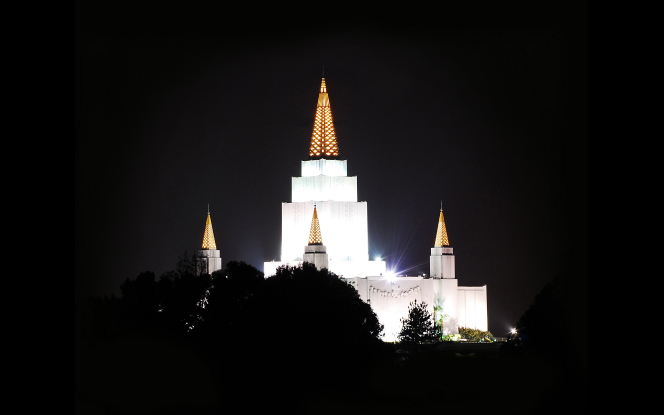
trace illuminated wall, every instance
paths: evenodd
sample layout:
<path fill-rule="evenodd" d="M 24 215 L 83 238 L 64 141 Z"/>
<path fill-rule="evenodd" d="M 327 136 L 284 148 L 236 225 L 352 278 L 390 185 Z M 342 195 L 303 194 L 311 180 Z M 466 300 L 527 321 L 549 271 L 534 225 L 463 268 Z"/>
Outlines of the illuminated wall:
<path fill-rule="evenodd" d="M 486 285 L 479 287 L 459 287 L 458 294 L 458 326 L 477 329 L 485 331 L 488 330 L 487 292 Z"/>
<path fill-rule="evenodd" d="M 458 333 L 458 288 L 458 280 L 454 279 L 431 279 L 434 289 L 434 304 L 442 307 L 441 313 L 446 316 L 443 320 L 443 334 Z"/>
<path fill-rule="evenodd" d="M 318 160 L 301 161 L 302 177 L 292 177 L 292 203 L 282 203 L 282 229 L 281 262 L 265 262 L 264 267 L 265 276 L 273 275 L 279 265 L 296 265 L 303 261 L 313 215 L 313 208 L 315 202 L 323 241 L 328 258 L 328 269 L 338 275 L 349 276 L 379 276 L 385 273 L 386 265 L 384 261 L 369 261 L 367 203 L 357 201 L 357 177 L 347 177 L 347 160 Z"/>
<path fill-rule="evenodd" d="M 453 248 L 449 247 L 435 247 L 431 248 L 430 265 L 430 276 L 433 278 L 440 278 L 451 279 L 455 278 L 455 259 L 453 253 Z"/>
<path fill-rule="evenodd" d="M 321 201 L 342 201 L 357 202 L 357 177 L 347 177 L 318 175 L 320 176 L 298 177 L 292 177 L 292 202 Z"/>
<path fill-rule="evenodd" d="M 301 177 L 292 177 L 292 202 L 323 201 L 344 201 L 357 202 L 357 177 L 347 177 L 347 160 L 331 160 L 321 159 L 319 160 L 309 160 L 301 162 Z"/>
<path fill-rule="evenodd" d="M 366 260 L 358 261 L 330 260 L 329 265 L 329 270 L 340 276 L 349 277 L 381 276 L 386 274 L 386 265 L 385 261 L 370 261 Z"/>
<path fill-rule="evenodd" d="M 364 279 L 358 279 L 358 292 L 363 299 L 370 304 L 384 328 L 384 341 L 395 341 L 401 328 L 401 318 L 406 318 L 408 314 L 408 305 L 416 299 L 418 303 L 427 302 L 429 312 L 433 314 L 433 288 L 430 279 L 424 279 L 420 277 L 401 277 L 397 278 L 377 277 L 371 277 Z"/>
<path fill-rule="evenodd" d="M 196 255 L 197 259 L 196 268 L 197 266 L 197 274 L 205 273 L 210 274 L 213 272 L 222 268 L 222 259 L 220 256 L 220 250 L 212 249 L 201 249 L 203 250 L 198 250 Z"/>
<path fill-rule="evenodd" d="M 326 247 L 323 245 L 308 245 L 310 246 L 305 246 L 304 261 L 315 265 L 318 270 L 320 270 L 324 268 L 329 269 L 329 263 L 328 256 L 326 253 Z"/>
<path fill-rule="evenodd" d="M 377 275 L 375 276 L 385 275 L 386 265 L 385 261 L 328 261 L 328 270 L 340 276 L 349 278 L 356 277 L 365 278 L 370 275 Z M 276 274 L 276 269 L 280 266 L 284 265 L 293 266 L 300 266 L 304 261 L 297 261 L 279 262 L 276 261 L 272 262 L 264 262 L 264 272 L 266 277 L 272 276 Z"/>
<path fill-rule="evenodd" d="M 264 262 L 264 277 L 274 276 L 278 267 L 281 266 L 287 266 L 296 267 L 302 265 L 303 261 L 292 261 L 286 262 L 274 261 L 269 262 Z M 304 251 L 304 246 L 303 249 Z"/>
<path fill-rule="evenodd" d="M 368 239 L 367 206 L 366 202 L 344 202 L 329 201 L 316 203 L 323 243 L 327 246 L 327 253 L 330 261 L 368 261 Z M 313 213 L 314 202 L 282 203 L 282 252 L 281 261 L 303 261 L 304 247 L 308 240 Z"/>
<path fill-rule="evenodd" d="M 415 300 L 426 303 L 428 311 L 433 316 L 435 306 L 441 307 L 440 313 L 447 316 L 443 319 L 443 334 L 457 333 L 460 326 L 488 330 L 488 324 L 486 302 L 486 287 L 459 287 L 457 279 L 440 279 L 417 277 L 390 277 L 386 276 L 376 277 L 371 276 L 364 278 L 343 278 L 355 288 L 363 301 L 369 303 L 376 314 L 380 323 L 384 325 L 384 341 L 395 341 L 401 328 L 401 319 L 407 318 L 409 304 Z"/>
<path fill-rule="evenodd" d="M 330 176 L 347 176 L 347 160 L 332 160 L 321 159 L 317 160 L 307 160 L 301 162 L 301 177 L 307 177 L 323 175 Z"/>
<path fill-rule="evenodd" d="M 418 277 L 390 277 L 386 271 L 386 263 L 382 261 L 368 261 L 368 235 L 367 202 L 357 202 L 357 177 L 347 177 L 347 162 L 343 160 L 321 160 L 302 161 L 302 177 L 292 177 L 292 203 L 282 203 L 282 243 L 281 262 L 265 262 L 264 267 L 265 276 L 275 275 L 277 267 L 284 265 L 299 266 L 305 258 L 321 269 L 325 259 L 316 257 L 308 244 L 315 202 L 328 269 L 356 288 L 362 300 L 370 304 L 384 328 L 384 341 L 395 341 L 401 328 L 401 319 L 407 317 L 409 304 L 414 300 L 426 303 L 432 316 L 436 306 L 444 316 L 443 325 L 444 334 L 458 333 L 459 326 L 488 330 L 486 287 L 459 287 L 455 272 L 455 257 L 447 236 L 441 211 L 436 241 L 437 246 L 431 249 L 430 266 L 430 278 Z"/>

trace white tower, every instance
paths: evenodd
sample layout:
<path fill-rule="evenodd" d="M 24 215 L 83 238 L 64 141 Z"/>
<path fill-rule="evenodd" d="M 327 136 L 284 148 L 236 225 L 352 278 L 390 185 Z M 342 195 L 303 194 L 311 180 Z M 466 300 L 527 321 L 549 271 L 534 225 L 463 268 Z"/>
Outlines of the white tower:
<path fill-rule="evenodd" d="M 305 248 L 304 256 L 304 261 L 315 265 L 318 270 L 329 267 L 328 261 L 328 257 L 325 246 L 322 242 L 322 238 L 319 221 L 317 215 L 316 207 L 314 204 L 314 209 L 309 239 L 308 244 Z"/>
<path fill-rule="evenodd" d="M 347 177 L 347 160 L 325 159 L 338 156 L 339 152 L 332 117 L 329 97 L 323 77 L 318 99 L 316 113 L 309 154 L 314 159 L 301 162 L 301 177 L 292 177 L 292 203 L 282 203 L 282 241 L 280 262 L 265 262 L 264 267 L 265 276 L 273 275 L 279 265 L 297 265 L 305 260 L 302 250 L 302 241 L 306 240 L 312 219 L 309 215 L 316 205 L 318 219 L 325 225 L 325 231 L 329 270 L 339 275 L 350 277 L 363 277 L 369 275 L 380 275 L 385 272 L 385 261 L 369 261 L 368 248 L 368 236 L 367 203 L 357 201 L 357 177 Z"/>
<path fill-rule="evenodd" d="M 436 237 L 434 246 L 431 250 L 430 263 L 430 276 L 434 278 L 455 279 L 455 260 L 452 247 L 450 246 L 443 214 L 442 206 L 441 207 Z"/>
<path fill-rule="evenodd" d="M 216 249 L 216 245 L 212 228 L 209 208 L 208 206 L 208 211 L 202 246 L 202 249 L 198 250 L 196 255 L 197 259 L 196 263 L 197 269 L 197 274 L 211 274 L 213 272 L 222 268 L 222 259 L 220 256 L 220 251 Z"/>
<path fill-rule="evenodd" d="M 430 266 L 430 275 L 433 280 L 434 302 L 439 308 L 440 315 L 434 316 L 434 319 L 443 319 L 443 333 L 448 334 L 458 332 L 458 282 L 455 276 L 455 265 L 453 249 L 449 244 L 449 240 L 443 214 L 442 205 L 441 201 L 441 206 L 436 236 L 433 249 L 431 247 Z"/>

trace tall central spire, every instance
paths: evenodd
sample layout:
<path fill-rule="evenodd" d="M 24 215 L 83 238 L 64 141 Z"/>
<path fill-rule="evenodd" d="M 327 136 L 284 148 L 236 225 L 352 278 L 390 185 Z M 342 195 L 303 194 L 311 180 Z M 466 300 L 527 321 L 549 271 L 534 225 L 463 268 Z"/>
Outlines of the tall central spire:
<path fill-rule="evenodd" d="M 335 131 L 332 119 L 331 109 L 325 81 L 325 78 L 322 78 L 315 119 L 310 148 L 310 157 L 338 156 L 338 148 Z"/>
<path fill-rule="evenodd" d="M 202 249 L 212 250 L 216 250 L 216 245 L 215 241 L 212 227 L 211 223 L 211 219 L 209 211 L 209 206 L 208 208 L 208 212 L 202 245 Z"/>
<path fill-rule="evenodd" d="M 434 248 L 435 247 L 449 246 L 449 241 L 445 224 L 442 207 L 440 213 L 439 220 Z"/>
<path fill-rule="evenodd" d="M 312 219 L 310 234 L 308 244 L 311 245 L 322 245 L 322 237 L 319 224 L 316 207 L 314 206 L 313 218 Z"/>

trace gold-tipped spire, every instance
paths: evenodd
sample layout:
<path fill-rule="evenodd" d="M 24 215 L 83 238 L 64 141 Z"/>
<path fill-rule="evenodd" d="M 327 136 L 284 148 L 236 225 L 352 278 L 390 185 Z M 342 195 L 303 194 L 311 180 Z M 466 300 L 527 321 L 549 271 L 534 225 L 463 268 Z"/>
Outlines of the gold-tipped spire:
<path fill-rule="evenodd" d="M 316 207 L 314 204 L 314 209 L 308 245 L 322 245 L 322 237 L 319 224 Z"/>
<path fill-rule="evenodd" d="M 335 131 L 332 119 L 331 109 L 325 81 L 325 78 L 322 78 L 315 119 L 310 148 L 310 157 L 329 157 L 338 156 L 338 148 Z"/>
<path fill-rule="evenodd" d="M 202 245 L 202 249 L 211 250 L 216 250 L 216 245 L 214 237 L 213 230 L 211 223 L 211 219 L 209 211 L 209 206 L 208 208 L 208 212 Z"/>
<path fill-rule="evenodd" d="M 445 224 L 442 207 L 441 207 L 438 225 L 434 247 L 449 246 L 449 241 Z"/>

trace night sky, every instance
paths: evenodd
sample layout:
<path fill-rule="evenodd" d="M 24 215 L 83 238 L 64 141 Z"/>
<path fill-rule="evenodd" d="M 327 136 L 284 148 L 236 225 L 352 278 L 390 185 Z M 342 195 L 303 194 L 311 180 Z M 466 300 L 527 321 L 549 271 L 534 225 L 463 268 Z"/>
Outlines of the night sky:
<path fill-rule="evenodd" d="M 460 286 L 488 285 L 489 330 L 497 336 L 504 335 L 534 300 L 535 295 L 556 276 L 575 283 L 579 290 L 568 290 L 569 309 L 580 313 L 581 326 L 587 319 L 588 283 L 588 50 L 587 5 L 579 9 L 455 10 L 462 18 L 429 16 L 425 10 L 397 16 L 328 12 L 325 17 L 282 14 L 215 14 L 206 9 L 158 12 L 148 6 L 131 9 L 99 3 L 92 8 L 77 5 L 75 77 L 75 296 L 119 294 L 120 283 L 148 269 L 159 275 L 174 268 L 180 254 L 194 252 L 201 244 L 209 202 L 217 247 L 224 261 L 243 260 L 262 270 L 264 261 L 280 260 L 281 202 L 290 202 L 291 177 L 300 175 L 300 160 L 307 160 L 323 64 L 342 159 L 348 160 L 349 175 L 358 177 L 358 200 L 368 202 L 370 258 L 383 257 L 391 268 L 413 275 L 428 273 L 441 199 L 449 236 L 456 255 L 456 274 Z"/>

